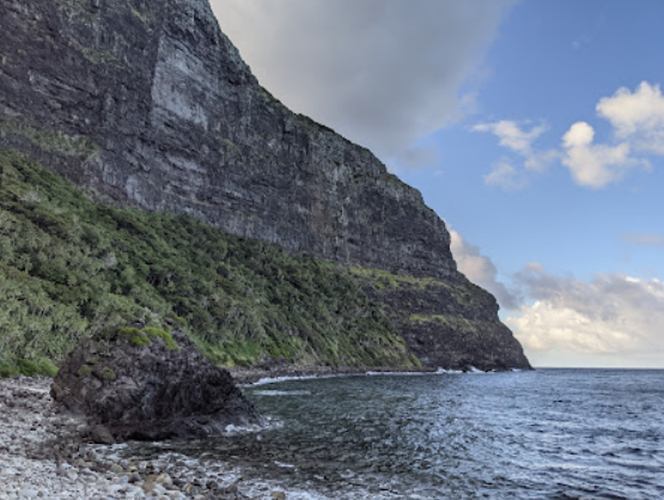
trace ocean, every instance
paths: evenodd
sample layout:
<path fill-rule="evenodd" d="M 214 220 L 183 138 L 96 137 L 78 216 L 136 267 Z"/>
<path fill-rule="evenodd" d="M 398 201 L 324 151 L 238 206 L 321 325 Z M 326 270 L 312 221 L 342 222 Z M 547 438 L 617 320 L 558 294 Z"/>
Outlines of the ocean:
<path fill-rule="evenodd" d="M 259 478 L 289 488 L 308 492 L 307 498 L 360 500 L 429 499 L 664 499 L 664 371 L 652 370 L 542 369 L 534 371 L 495 373 L 461 373 L 373 375 L 285 381 L 246 388 L 245 393 L 270 421 L 264 429 L 212 440 L 177 444 L 177 452 L 209 462 L 233 463 L 245 478 Z"/>

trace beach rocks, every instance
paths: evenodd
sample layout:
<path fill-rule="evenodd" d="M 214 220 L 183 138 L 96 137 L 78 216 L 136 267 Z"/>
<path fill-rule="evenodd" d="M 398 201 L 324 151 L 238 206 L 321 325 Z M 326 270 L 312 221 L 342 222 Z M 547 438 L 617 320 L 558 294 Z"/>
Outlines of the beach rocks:
<path fill-rule="evenodd" d="M 110 500 L 268 500 L 271 492 L 284 490 L 282 485 L 258 477 L 245 479 L 242 470 L 232 464 L 187 456 L 174 451 L 166 452 L 157 444 L 135 442 L 107 446 L 85 443 L 79 438 L 83 417 L 56 410 L 48 392 L 53 380 L 44 377 L 0 379 L 0 500 L 23 500 L 32 498 L 55 500 L 103 499 Z M 288 489 L 287 500 L 333 500 L 303 490 L 292 493 Z M 156 451 L 146 456 L 145 449 L 151 445 Z"/>
<path fill-rule="evenodd" d="M 132 439 L 139 440 L 157 440 L 173 438 L 198 438 L 221 433 L 227 426 L 257 423 L 259 418 L 252 404 L 245 399 L 229 373 L 212 365 L 183 334 L 172 334 L 153 328 L 124 328 L 113 339 L 104 341 L 86 341 L 69 356 L 54 380 L 51 389 L 53 399 L 69 410 L 87 417 L 89 425 L 89 435 L 92 440 L 103 443 Z"/>

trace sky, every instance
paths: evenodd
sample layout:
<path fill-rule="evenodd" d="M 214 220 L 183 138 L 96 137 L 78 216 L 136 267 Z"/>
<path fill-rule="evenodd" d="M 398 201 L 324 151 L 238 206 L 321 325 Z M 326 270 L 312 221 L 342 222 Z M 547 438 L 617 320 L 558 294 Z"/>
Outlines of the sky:
<path fill-rule="evenodd" d="M 420 190 L 427 204 L 444 219 L 452 236 L 452 250 L 461 272 L 496 295 L 501 308 L 500 317 L 520 340 L 533 366 L 664 368 L 664 94 L 664 66 L 662 62 L 664 3 L 659 0 L 624 1 L 620 0 L 463 0 L 210 0 L 223 31 L 231 38 L 264 87 L 295 111 L 311 117 L 372 150 L 401 179 Z"/>

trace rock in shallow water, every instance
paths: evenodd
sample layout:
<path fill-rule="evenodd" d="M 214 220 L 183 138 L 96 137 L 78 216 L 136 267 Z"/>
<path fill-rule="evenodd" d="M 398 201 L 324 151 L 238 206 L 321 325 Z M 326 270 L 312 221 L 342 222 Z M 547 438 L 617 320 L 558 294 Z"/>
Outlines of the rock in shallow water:
<path fill-rule="evenodd" d="M 54 380 L 51 390 L 53 399 L 69 410 L 87 416 L 90 426 L 92 439 L 100 442 L 119 441 L 130 439 L 155 440 L 174 438 L 198 438 L 221 432 L 229 425 L 244 425 L 258 422 L 259 418 L 252 404 L 244 398 L 228 371 L 213 366 L 184 335 L 176 333 L 171 336 L 159 330 L 124 329 L 111 341 L 86 341 L 70 355 Z"/>

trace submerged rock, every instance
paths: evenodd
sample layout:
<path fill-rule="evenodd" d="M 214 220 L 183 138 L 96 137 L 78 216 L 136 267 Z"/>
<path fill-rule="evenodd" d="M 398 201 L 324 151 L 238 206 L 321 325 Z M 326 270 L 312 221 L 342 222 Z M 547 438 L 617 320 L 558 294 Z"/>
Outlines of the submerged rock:
<path fill-rule="evenodd" d="M 125 328 L 111 341 L 86 341 L 71 353 L 54 380 L 51 389 L 53 399 L 69 410 L 86 416 L 90 425 L 90 436 L 94 441 L 107 442 L 114 440 L 157 440 L 173 438 L 198 438 L 222 432 L 226 426 L 256 423 L 259 417 L 252 404 L 244 398 L 229 372 L 211 364 L 183 334 L 172 334 L 151 327 L 144 330 Z"/>

